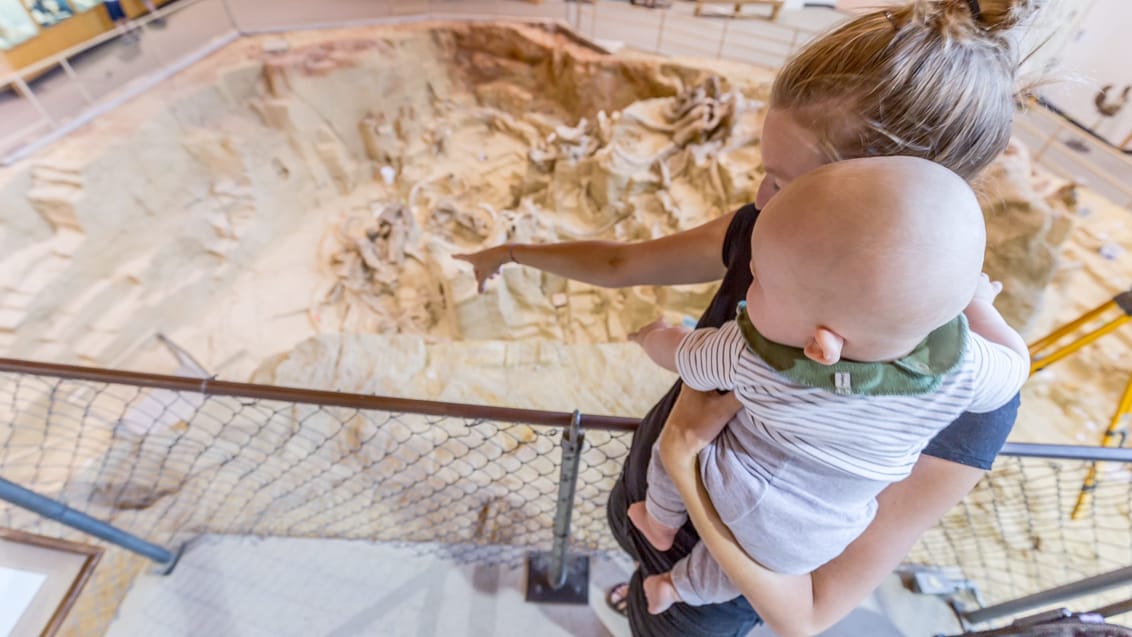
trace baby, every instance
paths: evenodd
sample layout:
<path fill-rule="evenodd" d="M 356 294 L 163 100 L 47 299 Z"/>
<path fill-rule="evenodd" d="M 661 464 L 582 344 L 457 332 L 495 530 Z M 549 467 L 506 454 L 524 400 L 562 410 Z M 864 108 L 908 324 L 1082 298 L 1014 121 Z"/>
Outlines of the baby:
<path fill-rule="evenodd" d="M 770 570 L 788 574 L 808 573 L 837 555 L 867 527 L 876 510 L 876 495 L 890 483 L 905 478 L 930 438 L 964 412 L 989 412 L 1005 404 L 1018 392 L 1028 375 L 1027 346 L 990 305 L 997 291 L 981 274 L 985 243 L 984 219 L 973 192 L 960 177 L 929 161 L 905 156 L 849 160 L 827 165 L 797 179 L 772 199 L 758 218 L 752 237 L 752 283 L 735 319 L 720 327 L 694 330 L 654 322 L 632 336 L 656 363 L 679 373 L 685 385 L 698 390 L 733 390 L 744 408 L 699 456 L 702 479 L 718 514 L 750 556 Z M 669 573 L 647 577 L 644 585 L 651 613 L 660 613 L 677 600 L 694 605 L 722 602 L 740 595 L 701 543 Z M 667 551 L 687 517 L 681 498 L 663 469 L 654 446 L 646 501 L 630 507 L 630 518 L 656 548 Z"/>

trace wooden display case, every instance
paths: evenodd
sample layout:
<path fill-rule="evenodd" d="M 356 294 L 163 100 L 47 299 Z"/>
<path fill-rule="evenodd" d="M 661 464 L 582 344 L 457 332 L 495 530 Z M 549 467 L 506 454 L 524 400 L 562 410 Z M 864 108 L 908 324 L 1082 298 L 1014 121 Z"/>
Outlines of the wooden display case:
<path fill-rule="evenodd" d="M 6 51 L 0 51 L 0 77 L 12 71 L 21 69 L 87 41 L 116 27 L 101 3 L 96 6 L 50 26 L 41 27 L 38 35 L 18 44 Z M 121 0 L 122 8 L 131 19 L 146 14 L 147 9 L 141 0 Z M 154 0 L 155 7 L 167 4 L 173 0 Z"/>

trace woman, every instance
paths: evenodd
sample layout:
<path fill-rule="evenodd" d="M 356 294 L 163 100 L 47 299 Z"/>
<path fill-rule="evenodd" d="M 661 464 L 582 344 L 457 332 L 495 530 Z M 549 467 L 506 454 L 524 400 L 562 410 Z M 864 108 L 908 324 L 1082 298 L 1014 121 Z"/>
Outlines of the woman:
<path fill-rule="evenodd" d="M 643 243 L 575 242 L 551 245 L 505 245 L 459 257 L 473 264 L 481 286 L 505 263 L 514 262 L 600 286 L 672 285 L 723 280 L 698 326 L 718 326 L 728 319 L 750 283 L 750 235 L 760 208 L 786 183 L 819 165 L 844 158 L 910 154 L 935 161 L 971 180 L 1007 146 L 1013 121 L 1018 28 L 1035 10 L 1039 0 L 918 0 L 909 4 L 860 16 L 803 49 L 777 75 L 764 125 L 761 150 L 766 174 L 754 204 L 686 232 Z M 1016 416 L 1018 400 L 989 415 L 966 414 L 939 434 L 927 448 L 909 478 L 884 490 L 874 522 L 842 555 L 807 576 L 781 576 L 762 569 L 738 549 L 697 482 L 695 456 L 739 408 L 733 399 L 681 391 L 679 383 L 643 419 L 636 433 L 620 479 L 610 494 L 608 511 L 611 528 L 622 547 L 639 561 L 628 590 L 628 616 L 635 635 L 746 635 L 762 618 L 780 635 L 814 634 L 846 615 L 897 565 L 917 538 L 974 486 L 1003 444 Z M 641 586 L 643 575 L 668 571 L 699 539 L 697 528 L 734 583 L 749 597 L 700 608 L 677 604 L 661 615 L 649 615 Z M 670 551 L 657 552 L 627 519 L 628 505 L 645 499 L 647 462 L 663 426 L 662 459 L 688 506 L 690 518 Z M 665 427 L 678 396 L 678 409 Z"/>

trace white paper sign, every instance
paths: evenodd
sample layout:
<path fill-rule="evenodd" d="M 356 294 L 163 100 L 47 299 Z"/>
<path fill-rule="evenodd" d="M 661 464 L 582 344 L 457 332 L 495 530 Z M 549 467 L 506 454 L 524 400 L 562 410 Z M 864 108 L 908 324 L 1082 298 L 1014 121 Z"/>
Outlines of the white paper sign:
<path fill-rule="evenodd" d="M 17 623 L 28 607 L 46 579 L 46 574 L 11 569 L 0 567 L 0 637 L 10 637 Z"/>

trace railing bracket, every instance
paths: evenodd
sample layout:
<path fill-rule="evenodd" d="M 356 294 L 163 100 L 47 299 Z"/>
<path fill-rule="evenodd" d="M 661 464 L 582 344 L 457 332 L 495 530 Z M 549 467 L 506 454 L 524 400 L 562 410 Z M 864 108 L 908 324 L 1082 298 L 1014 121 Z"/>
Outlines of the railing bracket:
<path fill-rule="evenodd" d="M 575 410 L 570 425 L 562 433 L 562 456 L 559 486 L 554 523 L 554 543 L 551 551 L 532 553 L 527 560 L 527 601 L 578 604 L 588 604 L 589 561 L 587 555 L 568 555 L 570 529 L 574 497 L 585 433 L 580 429 L 581 413 Z"/>

